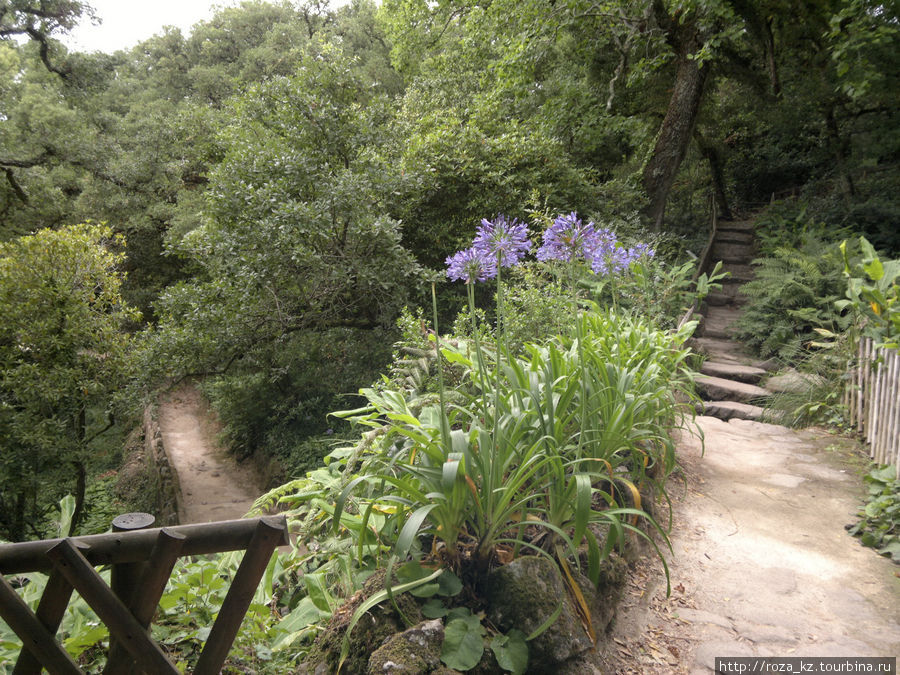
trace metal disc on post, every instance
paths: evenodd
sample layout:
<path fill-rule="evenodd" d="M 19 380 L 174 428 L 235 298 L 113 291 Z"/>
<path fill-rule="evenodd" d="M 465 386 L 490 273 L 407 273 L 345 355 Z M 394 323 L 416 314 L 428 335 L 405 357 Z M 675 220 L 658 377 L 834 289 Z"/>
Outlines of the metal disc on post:
<path fill-rule="evenodd" d="M 138 581 L 143 573 L 146 562 L 133 562 L 113 565 L 111 573 L 110 584 L 113 591 L 126 607 L 130 606 L 132 597 L 136 590 Z M 112 524 L 113 532 L 126 532 L 147 529 L 154 524 L 155 518 L 152 514 L 141 512 L 134 512 L 120 515 L 113 519 Z M 110 660 L 117 668 L 127 666 L 126 672 L 130 672 L 133 661 L 115 640 L 110 638 Z"/>
<path fill-rule="evenodd" d="M 113 531 L 117 532 L 144 529 L 150 527 L 155 522 L 155 518 L 152 514 L 140 512 L 136 512 L 119 515 L 112 522 Z"/>

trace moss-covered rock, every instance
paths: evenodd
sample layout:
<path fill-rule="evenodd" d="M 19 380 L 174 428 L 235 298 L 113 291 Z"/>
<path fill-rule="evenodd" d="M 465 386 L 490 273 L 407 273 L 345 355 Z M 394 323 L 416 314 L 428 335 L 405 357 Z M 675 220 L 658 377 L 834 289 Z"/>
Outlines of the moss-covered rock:
<path fill-rule="evenodd" d="M 413 675 L 431 673 L 440 668 L 446 672 L 440 661 L 444 632 L 443 624 L 440 619 L 421 622 L 407 630 L 389 637 L 383 643 L 369 658 L 368 675 L 382 675 L 386 673 Z"/>
<path fill-rule="evenodd" d="M 520 558 L 492 572 L 488 579 L 485 596 L 488 619 L 504 632 L 516 627 L 528 636 L 550 619 L 562 602 L 562 608 L 558 619 L 543 633 L 529 643 L 529 672 L 558 672 L 562 665 L 575 663 L 594 646 L 563 582 L 560 570 L 555 563 L 541 556 Z M 627 574 L 627 564 L 615 556 L 604 562 L 597 588 L 581 573 L 572 572 L 590 610 L 593 631 L 599 640 L 613 620 Z M 585 659 L 584 663 L 590 666 L 590 659 Z"/>
<path fill-rule="evenodd" d="M 528 636 L 550 619 L 562 603 L 562 609 L 556 621 L 539 636 L 529 643 L 529 669 L 535 672 L 553 672 L 554 667 L 590 649 L 593 645 L 568 597 L 559 569 L 553 562 L 541 556 L 530 556 L 518 559 L 493 571 L 488 577 L 486 591 L 487 613 L 488 619 L 504 633 L 515 627 Z"/>
<path fill-rule="evenodd" d="M 335 612 L 325 631 L 318 636 L 307 658 L 298 668 L 297 673 L 313 675 L 330 675 L 337 672 L 343 640 L 353 616 L 359 606 L 367 599 L 384 588 L 385 572 L 379 571 L 367 580 L 362 590 L 353 596 Z M 370 656 L 391 636 L 407 628 L 403 619 L 388 601 L 371 609 L 357 622 L 351 633 L 349 654 L 340 671 L 343 675 L 366 675 Z M 402 594 L 394 597 L 406 619 L 415 624 L 421 622 L 424 618 L 416 602 L 408 595 Z"/>

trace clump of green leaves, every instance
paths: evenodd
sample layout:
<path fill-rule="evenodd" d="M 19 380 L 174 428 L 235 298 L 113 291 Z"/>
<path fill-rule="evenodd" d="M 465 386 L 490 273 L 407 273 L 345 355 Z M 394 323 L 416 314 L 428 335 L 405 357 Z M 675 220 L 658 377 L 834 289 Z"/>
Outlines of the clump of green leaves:
<path fill-rule="evenodd" d="M 889 557 L 896 563 L 900 564 L 900 482 L 897 478 L 895 466 L 874 467 L 863 479 L 868 486 L 868 501 L 859 513 L 860 520 L 854 525 L 847 527 L 850 534 L 859 537 L 863 545 L 876 549 L 879 554 Z"/>
<path fill-rule="evenodd" d="M 669 329 L 675 327 L 688 308 L 696 301 L 701 302 L 711 291 L 721 287 L 720 280 L 727 275 L 721 271 L 721 262 L 717 262 L 715 267 L 708 273 L 704 273 L 695 279 L 696 261 L 689 261 L 678 264 L 672 264 L 656 257 L 642 259 L 633 263 L 625 275 L 593 278 L 587 284 L 595 301 L 602 305 L 610 305 L 642 317 L 650 318 L 661 328 Z"/>
<path fill-rule="evenodd" d="M 847 279 L 846 299 L 838 302 L 838 308 L 851 308 L 855 316 L 861 321 L 864 334 L 871 336 L 880 342 L 881 346 L 894 349 L 900 348 L 898 341 L 900 334 L 900 260 L 882 261 L 873 247 L 865 237 L 860 237 L 859 241 L 862 252 L 862 259 L 857 265 L 852 262 L 848 253 L 846 241 L 841 243 L 840 248 L 844 261 L 844 274 Z"/>
<path fill-rule="evenodd" d="M 843 261 L 839 247 L 816 238 L 807 238 L 799 248 L 780 246 L 769 255 L 755 260 L 756 278 L 742 286 L 742 292 L 750 298 L 737 325 L 737 338 L 764 357 L 775 356 L 788 362 L 801 359 L 805 348 L 820 337 L 819 328 L 837 333 L 847 327 L 850 321 L 842 316 L 835 303 L 843 293 L 846 284 L 842 275 Z"/>
<path fill-rule="evenodd" d="M 830 225 L 809 215 L 807 207 L 803 204 L 795 201 L 779 201 L 770 205 L 754 222 L 754 232 L 759 252 L 762 257 L 773 256 L 781 248 L 802 248 L 810 239 L 825 242 L 835 242 L 848 235 L 849 228 Z"/>

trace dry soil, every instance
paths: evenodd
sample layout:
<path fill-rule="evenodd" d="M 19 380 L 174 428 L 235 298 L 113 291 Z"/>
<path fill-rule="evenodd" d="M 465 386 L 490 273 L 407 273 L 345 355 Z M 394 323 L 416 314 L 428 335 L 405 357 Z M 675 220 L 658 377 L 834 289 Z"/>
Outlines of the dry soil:
<path fill-rule="evenodd" d="M 262 492 L 258 478 L 250 467 L 240 465 L 226 453 L 217 441 L 219 429 L 199 392 L 191 385 L 184 385 L 169 394 L 160 401 L 159 420 L 163 441 L 171 464 L 178 478 L 180 493 L 178 497 L 179 522 L 183 524 L 233 519 L 243 517 Z"/>
<path fill-rule="evenodd" d="M 855 442 L 818 431 L 800 431 L 758 422 L 700 417 L 697 424 L 704 437 L 684 435 L 679 450 L 684 479 L 669 486 L 675 498 L 672 551 L 666 553 L 671 575 L 671 594 L 667 598 L 665 577 L 659 561 L 646 561 L 638 565 L 605 652 L 606 673 L 711 673 L 716 656 L 898 656 L 900 649 L 900 567 L 862 546 L 844 530 L 859 507 L 863 491 L 859 473 L 864 462 Z"/>

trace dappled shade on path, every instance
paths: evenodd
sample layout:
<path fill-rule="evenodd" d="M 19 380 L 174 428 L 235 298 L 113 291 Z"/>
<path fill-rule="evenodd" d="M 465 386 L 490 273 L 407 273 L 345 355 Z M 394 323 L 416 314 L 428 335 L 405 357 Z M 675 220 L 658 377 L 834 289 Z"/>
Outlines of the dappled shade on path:
<path fill-rule="evenodd" d="M 178 479 L 179 490 L 178 501 L 179 523 L 209 522 L 244 517 L 254 501 L 262 492 L 257 477 L 249 467 L 240 466 L 217 444 L 216 437 L 218 431 L 197 389 L 189 384 L 174 391 L 160 401 L 159 422 L 165 448 Z"/>
<path fill-rule="evenodd" d="M 863 492 L 858 472 L 863 460 L 852 441 L 817 431 L 798 431 L 775 425 L 736 419 L 727 422 L 711 417 L 697 418 L 705 437 L 705 453 L 696 437 L 684 436 L 679 451 L 686 478 L 686 493 L 680 498 L 677 480 L 673 480 L 671 492 L 676 495 L 673 552 L 669 556 L 674 593 L 666 600 L 664 580 L 650 573 L 651 587 L 632 594 L 619 619 L 616 635 L 638 660 L 621 666 L 620 673 L 710 673 L 715 656 L 893 656 L 900 653 L 900 585 L 896 566 L 847 534 L 843 525 L 853 521 Z"/>

